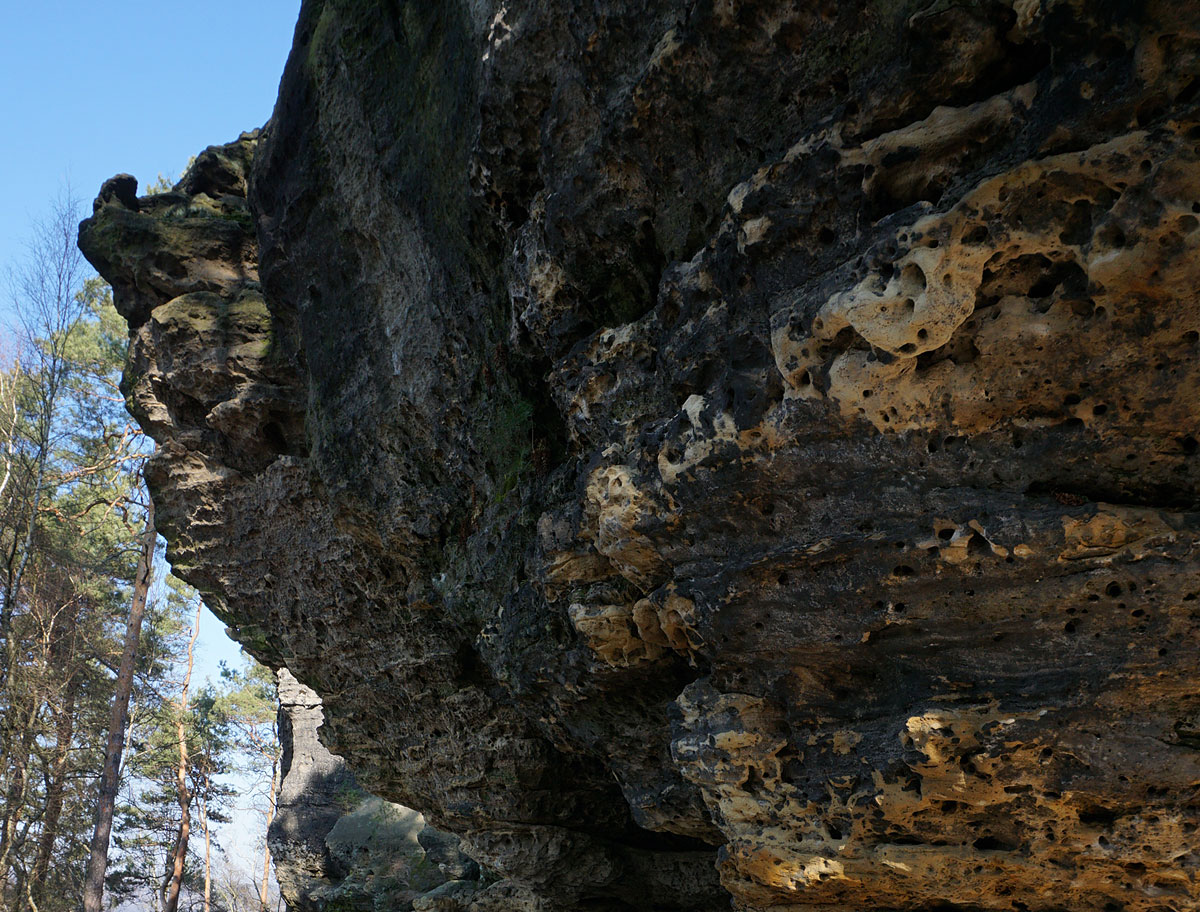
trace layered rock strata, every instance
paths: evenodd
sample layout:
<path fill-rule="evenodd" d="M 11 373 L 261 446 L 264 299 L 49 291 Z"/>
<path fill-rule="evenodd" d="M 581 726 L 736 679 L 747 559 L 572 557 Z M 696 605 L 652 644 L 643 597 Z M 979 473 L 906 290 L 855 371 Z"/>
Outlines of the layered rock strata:
<path fill-rule="evenodd" d="M 304 3 L 274 116 L 263 132 L 205 152 L 173 192 L 139 199 L 128 177 L 106 183 L 80 245 L 112 285 L 135 336 L 126 382 L 131 408 L 160 446 L 147 471 L 175 565 L 261 660 L 288 668 L 325 700 L 325 739 L 373 793 L 420 810 L 501 880 L 472 898 L 447 890 L 446 903 L 482 909 L 799 909 L 1175 912 L 1200 904 L 1200 613 L 1200 356 L 1200 11 L 1191 3 L 976 2 L 444 3 L 313 0 Z"/>

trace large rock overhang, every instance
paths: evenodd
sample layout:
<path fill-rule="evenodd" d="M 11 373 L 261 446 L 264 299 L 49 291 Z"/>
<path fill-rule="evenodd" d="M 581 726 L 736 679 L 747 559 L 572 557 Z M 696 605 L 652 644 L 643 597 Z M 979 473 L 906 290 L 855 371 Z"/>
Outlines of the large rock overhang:
<path fill-rule="evenodd" d="M 126 182 L 106 185 L 80 243 L 114 288 L 135 335 L 127 382 L 132 409 L 161 446 L 148 473 L 176 565 L 260 658 L 289 668 L 325 698 L 327 739 L 372 789 L 465 836 L 472 855 L 507 878 L 494 901 L 619 908 L 763 908 L 1156 910 L 1196 902 L 1200 705 L 1197 664 L 1200 264 L 1196 11 L 1170 4 L 985 3 L 721 4 L 392 4 L 306 2 L 275 115 L 265 132 L 210 151 L 172 194 L 136 199 Z"/>

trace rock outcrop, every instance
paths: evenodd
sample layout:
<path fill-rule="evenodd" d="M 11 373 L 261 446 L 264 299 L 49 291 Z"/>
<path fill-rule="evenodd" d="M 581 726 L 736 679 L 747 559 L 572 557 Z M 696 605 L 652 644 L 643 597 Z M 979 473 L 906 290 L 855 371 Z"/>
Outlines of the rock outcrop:
<path fill-rule="evenodd" d="M 586 3 L 305 1 L 273 118 L 263 131 L 206 151 L 171 193 L 139 198 L 128 176 L 107 182 L 80 239 L 132 327 L 129 406 L 160 446 L 147 471 L 173 563 L 261 660 L 288 669 L 324 699 L 324 737 L 368 790 L 454 832 L 495 882 L 476 893 L 451 883 L 421 907 L 486 910 L 800 909 L 1175 912 L 1200 904 L 1200 442 L 1200 7 L 1063 0 Z"/>
<path fill-rule="evenodd" d="M 320 698 L 284 668 L 278 672 L 278 726 L 281 750 L 280 767 L 281 780 L 276 813 L 271 823 L 268 841 L 283 898 L 291 912 L 312 912 L 321 908 L 315 893 L 337 877 L 325 840 L 341 817 L 367 797 L 358 785 L 342 759 L 334 756 L 319 742 L 318 730 L 323 720 Z"/>
<path fill-rule="evenodd" d="M 448 889 L 469 897 L 480 888 L 478 867 L 460 852 L 457 839 L 425 825 L 420 813 L 366 794 L 342 759 L 333 755 L 317 740 L 323 717 L 320 698 L 283 668 L 278 681 L 282 784 L 268 839 L 283 897 L 291 912 L 321 912 L 326 909 L 406 908 L 415 901 L 431 902 Z"/>

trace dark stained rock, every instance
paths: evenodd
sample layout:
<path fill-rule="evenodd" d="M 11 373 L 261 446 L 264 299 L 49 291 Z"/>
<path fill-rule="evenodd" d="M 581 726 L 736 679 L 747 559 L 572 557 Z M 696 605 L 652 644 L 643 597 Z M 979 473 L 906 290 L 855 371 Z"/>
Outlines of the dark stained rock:
<path fill-rule="evenodd" d="M 470 897 L 470 909 L 802 909 L 1162 912 L 1200 904 L 1200 614 L 1200 152 L 1200 8 L 1190 4 L 1047 0 L 645 3 L 311 1 L 304 3 L 274 116 L 263 132 L 208 151 L 172 193 L 136 199 L 110 182 L 81 233 L 81 247 L 109 280 L 135 335 L 127 383 L 131 409 L 161 446 L 147 471 L 176 566 L 260 659 L 289 669 L 324 699 L 324 737 L 369 790 L 449 829 L 497 882 Z M 448 884 L 426 906 L 462 908 L 467 893 Z"/>

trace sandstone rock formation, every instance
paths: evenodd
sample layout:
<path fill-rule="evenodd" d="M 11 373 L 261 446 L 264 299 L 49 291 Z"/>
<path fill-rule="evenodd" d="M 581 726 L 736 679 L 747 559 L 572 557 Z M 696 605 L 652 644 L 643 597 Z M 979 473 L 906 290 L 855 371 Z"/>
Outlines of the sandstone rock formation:
<path fill-rule="evenodd" d="M 307 0 L 273 117 L 263 132 L 206 151 L 172 193 L 138 198 L 131 177 L 107 182 L 81 235 L 81 247 L 112 284 L 135 341 L 126 381 L 131 409 L 160 445 L 148 471 L 173 563 L 261 660 L 289 669 L 325 700 L 325 739 L 373 793 L 421 811 L 499 880 L 474 896 L 447 886 L 430 908 L 585 910 L 720 909 L 1176 912 L 1200 905 L 1200 577 L 1200 111 L 1200 8 L 1190 3 L 1059 0 L 570 3 Z"/>
<path fill-rule="evenodd" d="M 291 912 L 310 912 L 321 907 L 313 894 L 336 876 L 325 841 L 326 837 L 349 807 L 350 800 L 356 804 L 366 797 L 341 759 L 332 755 L 318 740 L 318 730 L 323 720 L 320 698 L 284 668 L 278 672 L 279 728 L 281 751 L 281 785 L 268 840 L 283 898 Z"/>
<path fill-rule="evenodd" d="M 280 735 L 282 747 L 282 783 L 268 840 L 284 900 L 291 912 L 320 912 L 325 909 L 403 908 L 449 884 L 466 896 L 478 890 L 479 867 L 460 853 L 457 839 L 426 826 L 420 813 L 365 794 L 342 759 L 332 755 L 317 739 L 323 717 L 320 698 L 284 668 L 279 671 Z"/>

